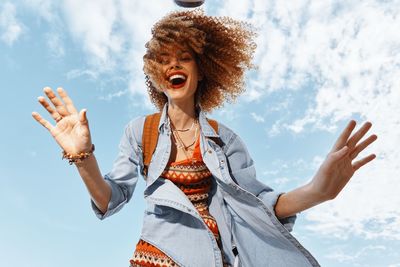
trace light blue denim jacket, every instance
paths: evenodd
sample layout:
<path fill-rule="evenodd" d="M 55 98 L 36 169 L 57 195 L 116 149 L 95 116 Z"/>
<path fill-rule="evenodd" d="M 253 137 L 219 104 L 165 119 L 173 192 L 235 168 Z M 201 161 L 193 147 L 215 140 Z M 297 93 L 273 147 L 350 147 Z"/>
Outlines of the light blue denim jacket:
<path fill-rule="evenodd" d="M 214 177 L 210 196 L 209 211 L 217 220 L 222 242 L 224 255 L 230 266 L 234 265 L 235 259 L 242 266 L 250 267 L 269 266 L 273 267 L 286 266 L 320 266 L 313 256 L 290 234 L 296 217 L 292 216 L 279 221 L 273 211 L 279 194 L 256 179 L 255 166 L 242 140 L 231 130 L 219 122 L 218 134 L 209 124 L 202 110 L 199 114 L 200 132 L 200 146 L 203 160 Z M 147 205 L 144 215 L 142 232 L 140 238 L 156 246 L 174 260 L 179 266 L 192 267 L 223 267 L 222 259 L 220 250 L 212 233 L 206 225 L 193 205 L 182 191 L 169 180 L 160 177 L 170 158 L 171 144 L 171 130 L 167 114 L 167 105 L 165 105 L 160 119 L 158 143 L 149 167 L 144 194 Z M 91 200 L 91 205 L 97 216 L 101 220 L 116 213 L 130 200 L 138 180 L 139 174 L 143 169 L 143 162 L 141 146 L 142 134 L 145 116 L 129 121 L 126 127 L 119 146 L 120 150 L 112 169 L 104 178 L 111 187 L 112 193 L 107 211 L 103 214 Z M 236 258 L 232 250 L 235 246 L 238 253 Z M 218 145 L 214 138 L 218 138 L 222 144 Z"/>

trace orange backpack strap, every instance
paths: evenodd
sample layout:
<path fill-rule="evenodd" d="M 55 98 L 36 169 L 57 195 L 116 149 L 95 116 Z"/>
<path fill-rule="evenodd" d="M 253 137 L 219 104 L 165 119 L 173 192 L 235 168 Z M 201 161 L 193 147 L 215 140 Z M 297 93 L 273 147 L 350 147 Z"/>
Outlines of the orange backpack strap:
<path fill-rule="evenodd" d="M 142 140 L 143 162 L 144 167 L 143 171 L 146 176 L 151 159 L 157 145 L 158 139 L 158 133 L 159 135 L 158 129 L 161 113 L 155 113 L 150 115 L 146 116 L 143 129 Z"/>
<path fill-rule="evenodd" d="M 218 134 L 218 122 L 215 120 L 211 119 L 207 119 L 208 122 L 217 134 Z"/>
<path fill-rule="evenodd" d="M 214 129 L 215 133 L 219 134 L 218 133 L 218 122 L 216 120 L 210 119 L 207 118 L 207 120 L 211 127 Z M 212 137 L 211 139 L 218 145 L 222 148 L 223 147 L 223 143 L 219 137 Z"/>

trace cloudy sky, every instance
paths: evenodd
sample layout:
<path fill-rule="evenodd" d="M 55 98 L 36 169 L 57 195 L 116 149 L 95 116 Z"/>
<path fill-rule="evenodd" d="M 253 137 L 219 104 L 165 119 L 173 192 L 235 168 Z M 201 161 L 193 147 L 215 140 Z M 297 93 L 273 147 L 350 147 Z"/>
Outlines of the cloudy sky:
<path fill-rule="evenodd" d="M 253 23 L 258 28 L 257 50 L 254 62 L 259 68 L 248 73 L 245 94 L 235 103 L 229 104 L 209 115 L 229 126 L 244 139 L 256 163 L 259 179 L 280 191 L 288 191 L 309 181 L 342 129 L 351 118 L 360 124 L 367 120 L 373 123 L 372 131 L 380 137 L 364 154 L 377 153 L 377 159 L 359 171 L 336 199 L 299 214 L 294 234 L 313 254 L 323 266 L 400 266 L 400 184 L 400 45 L 400 1 L 328 1 L 207 0 L 203 7 L 207 14 L 229 16 Z M 0 167 L 1 172 L 0 201 L 3 207 L 0 223 L 0 266 L 42 267 L 51 266 L 127 266 L 139 236 L 142 223 L 144 182 L 140 182 L 132 199 L 119 213 L 100 222 L 90 208 L 89 196 L 75 168 L 61 159 L 60 149 L 45 130 L 30 117 L 33 110 L 45 115 L 37 100 L 45 86 L 66 88 L 79 109 L 87 108 L 93 141 L 96 145 L 96 155 L 103 173 L 110 171 L 124 126 L 131 119 L 154 111 L 147 98 L 142 71 L 142 58 L 145 42 L 149 39 L 151 26 L 167 12 L 178 9 L 171 0 L 64 0 L 60 1 L 40 0 L 0 0 L 0 87 L 3 102 L 0 108 L 2 121 Z"/>

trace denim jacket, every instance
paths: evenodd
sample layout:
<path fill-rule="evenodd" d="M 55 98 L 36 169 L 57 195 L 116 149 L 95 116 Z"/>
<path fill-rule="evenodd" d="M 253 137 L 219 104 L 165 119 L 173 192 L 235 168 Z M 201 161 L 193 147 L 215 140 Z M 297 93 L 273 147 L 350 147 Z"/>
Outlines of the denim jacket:
<path fill-rule="evenodd" d="M 209 210 L 217 222 L 222 242 L 222 251 L 229 265 L 256 267 L 263 266 L 277 267 L 282 266 L 320 266 L 316 260 L 290 233 L 297 216 L 293 216 L 280 220 L 275 216 L 274 207 L 280 194 L 256 179 L 255 166 L 242 140 L 230 129 L 219 122 L 218 133 L 210 126 L 204 114 L 201 110 L 199 114 L 200 134 L 200 147 L 203 160 L 214 177 L 209 199 Z M 183 192 L 169 180 L 160 177 L 170 158 L 171 144 L 171 130 L 167 114 L 167 105 L 165 105 L 160 119 L 158 143 L 149 166 L 144 195 L 147 205 L 144 215 L 144 221 L 140 238 L 154 245 L 169 256 L 180 266 L 188 267 L 211 266 L 223 267 L 221 252 L 212 233 L 202 219 L 196 209 Z M 127 125 L 119 146 L 119 153 L 110 172 L 105 175 L 104 179 L 112 188 L 111 199 L 104 215 L 91 200 L 91 205 L 97 216 L 101 220 L 116 213 L 130 200 L 143 167 L 142 149 L 141 140 L 145 116 L 131 120 Z"/>

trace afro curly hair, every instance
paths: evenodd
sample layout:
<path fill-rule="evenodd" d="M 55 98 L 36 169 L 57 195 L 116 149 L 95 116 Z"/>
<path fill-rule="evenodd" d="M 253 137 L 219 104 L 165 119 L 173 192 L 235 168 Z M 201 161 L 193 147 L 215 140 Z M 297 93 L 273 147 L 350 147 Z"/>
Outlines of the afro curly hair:
<path fill-rule="evenodd" d="M 166 95 L 156 85 L 163 83 L 164 76 L 161 72 L 161 68 L 158 58 L 162 48 L 171 45 L 183 45 L 191 49 L 194 53 L 199 70 L 203 74 L 203 78 L 198 85 L 195 97 L 196 105 L 200 106 L 203 111 L 208 112 L 223 105 L 225 101 L 232 102 L 244 91 L 244 75 L 246 70 L 255 66 L 251 63 L 256 46 L 254 39 L 256 35 L 251 24 L 233 19 L 229 17 L 214 17 L 205 15 L 201 8 L 188 11 L 177 11 L 169 13 L 155 24 L 152 29 L 152 39 L 146 43 L 146 52 L 143 57 L 144 63 L 144 69 L 147 89 L 152 103 L 160 110 L 168 100 Z"/>

